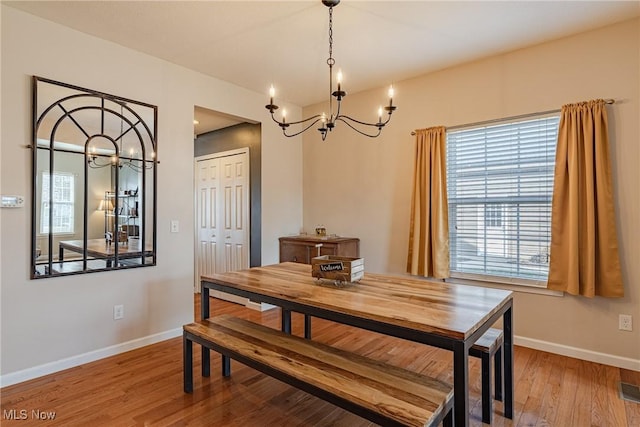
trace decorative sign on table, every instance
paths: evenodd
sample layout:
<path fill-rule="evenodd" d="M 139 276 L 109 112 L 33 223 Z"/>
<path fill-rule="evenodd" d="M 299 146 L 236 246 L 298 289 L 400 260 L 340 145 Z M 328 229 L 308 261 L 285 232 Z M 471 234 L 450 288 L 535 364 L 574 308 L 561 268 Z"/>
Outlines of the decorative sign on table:
<path fill-rule="evenodd" d="M 364 275 L 364 260 L 361 258 L 336 256 L 330 255 L 325 255 L 312 258 L 312 276 L 321 279 L 332 280 L 335 284 L 358 282 Z"/>

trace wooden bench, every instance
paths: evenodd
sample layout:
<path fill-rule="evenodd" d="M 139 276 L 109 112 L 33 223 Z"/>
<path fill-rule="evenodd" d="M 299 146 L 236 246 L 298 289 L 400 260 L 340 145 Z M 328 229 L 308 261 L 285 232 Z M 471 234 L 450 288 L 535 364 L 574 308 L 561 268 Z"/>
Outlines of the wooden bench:
<path fill-rule="evenodd" d="M 502 349 L 504 338 L 503 331 L 495 328 L 491 328 L 481 336 L 471 348 L 469 352 L 470 356 L 481 358 L 482 372 L 482 423 L 491 424 L 492 416 L 492 403 L 490 387 L 492 373 L 491 358 L 494 357 L 495 370 L 494 373 L 494 396 L 496 400 L 502 401 L 502 392 L 503 388 L 502 377 Z"/>
<path fill-rule="evenodd" d="M 502 392 L 503 388 L 502 375 L 502 348 L 504 340 L 503 330 L 491 328 L 479 338 L 469 351 L 470 356 L 476 357 L 481 359 L 482 372 L 481 376 L 482 388 L 482 423 L 491 424 L 492 418 L 492 402 L 490 390 L 490 386 L 492 374 L 491 358 L 494 357 L 494 396 L 496 400 L 502 401 Z M 291 313 L 283 310 L 282 315 L 282 329 L 286 331 L 290 332 L 291 328 Z M 311 316 L 304 314 L 304 337 L 311 340 Z"/>
<path fill-rule="evenodd" d="M 453 392 L 450 385 L 435 379 L 339 349 L 291 335 L 245 320 L 226 315 L 184 325 L 183 330 L 184 362 L 184 391 L 190 394 L 193 390 L 193 362 L 192 343 L 195 342 L 222 355 L 222 371 L 224 376 L 230 376 L 230 359 L 234 359 L 248 366 L 343 408 L 378 424 L 388 426 L 434 426 L 442 422 L 446 426 L 451 426 L 452 420 Z M 209 372 L 203 368 L 203 374 Z"/>

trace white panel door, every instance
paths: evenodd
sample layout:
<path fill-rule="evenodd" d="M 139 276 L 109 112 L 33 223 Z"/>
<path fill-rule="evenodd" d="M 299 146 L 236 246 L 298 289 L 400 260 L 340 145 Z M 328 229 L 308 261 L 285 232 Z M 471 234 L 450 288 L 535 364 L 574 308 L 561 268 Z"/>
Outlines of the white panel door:
<path fill-rule="evenodd" d="M 201 157 L 196 160 L 196 209 L 197 239 L 196 258 L 197 266 L 196 289 L 199 289 L 199 276 L 249 268 L 249 160 L 248 149 Z"/>
<path fill-rule="evenodd" d="M 219 263 L 217 258 L 219 234 L 217 224 L 218 220 L 217 213 L 218 208 L 217 204 L 219 189 L 218 179 L 219 159 L 210 159 L 197 162 L 197 187 L 196 191 L 197 227 L 197 281 L 198 283 L 200 275 L 213 274 L 220 271 Z"/>
<path fill-rule="evenodd" d="M 220 182 L 222 191 L 220 228 L 224 239 L 221 243 L 225 246 L 222 252 L 221 267 L 225 272 L 249 268 L 249 251 L 247 250 L 249 242 L 248 219 L 248 189 L 249 185 L 248 172 L 248 154 L 239 154 L 220 158 Z"/>

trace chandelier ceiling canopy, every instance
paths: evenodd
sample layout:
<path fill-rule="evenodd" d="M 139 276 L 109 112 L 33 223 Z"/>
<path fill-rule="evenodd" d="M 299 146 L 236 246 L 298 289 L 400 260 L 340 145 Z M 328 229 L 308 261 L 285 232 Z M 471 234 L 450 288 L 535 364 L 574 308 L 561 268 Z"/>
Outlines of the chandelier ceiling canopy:
<path fill-rule="evenodd" d="M 292 137 L 299 135 L 319 123 L 317 130 L 321 133 L 322 141 L 326 139 L 327 134 L 332 131 L 338 122 L 342 122 L 360 134 L 372 138 L 379 136 L 383 127 L 391 120 L 391 115 L 396 108 L 393 104 L 394 88 L 390 86 L 388 94 L 389 98 L 388 105 L 378 108 L 378 122 L 367 122 L 356 119 L 342 113 L 341 108 L 342 101 L 347 94 L 342 87 L 342 73 L 339 69 L 336 75 L 337 87 L 334 91 L 334 73 L 333 68 L 336 62 L 333 56 L 333 8 L 339 4 L 340 0 L 320 0 L 329 10 L 329 56 L 326 62 L 329 68 L 329 113 L 318 114 L 298 121 L 286 122 L 286 110 L 282 110 L 281 120 L 276 119 L 274 113 L 279 107 L 274 104 L 275 89 L 272 84 L 269 91 L 270 99 L 269 104 L 264 107 L 270 112 L 272 120 L 280 126 L 285 136 Z M 288 133 L 288 128 L 292 125 L 301 125 L 301 130 Z M 383 111 L 387 113 L 383 122 Z"/>

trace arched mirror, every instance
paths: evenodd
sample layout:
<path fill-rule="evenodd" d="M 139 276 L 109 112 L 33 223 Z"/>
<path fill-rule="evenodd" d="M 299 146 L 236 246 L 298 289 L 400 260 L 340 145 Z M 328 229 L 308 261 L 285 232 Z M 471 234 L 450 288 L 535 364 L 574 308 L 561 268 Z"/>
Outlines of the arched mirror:
<path fill-rule="evenodd" d="M 34 76 L 32 82 L 33 87 L 32 198 L 32 248 L 31 279 L 156 265 L 157 107 L 136 101 Z"/>

